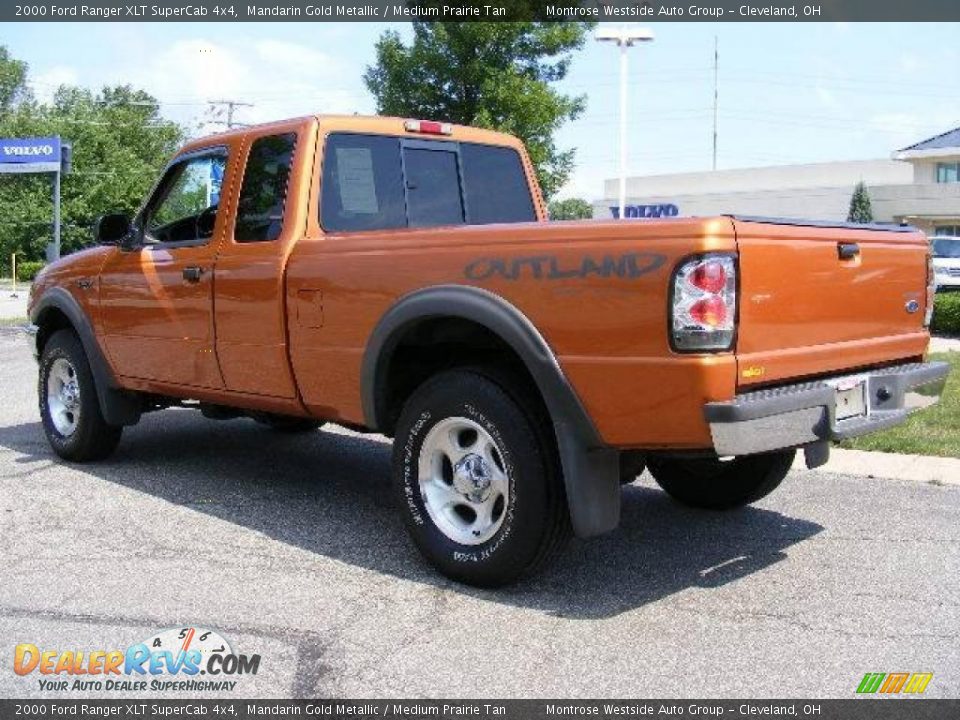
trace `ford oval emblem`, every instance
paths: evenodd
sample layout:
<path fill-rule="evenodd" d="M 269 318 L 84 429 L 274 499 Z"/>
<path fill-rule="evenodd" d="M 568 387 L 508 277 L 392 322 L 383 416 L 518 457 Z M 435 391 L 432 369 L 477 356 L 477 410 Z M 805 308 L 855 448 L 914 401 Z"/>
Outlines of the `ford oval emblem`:
<path fill-rule="evenodd" d="M 917 312 L 920 307 L 919 301 L 912 299 L 906 303 L 905 308 L 907 312 L 912 314 Z"/>

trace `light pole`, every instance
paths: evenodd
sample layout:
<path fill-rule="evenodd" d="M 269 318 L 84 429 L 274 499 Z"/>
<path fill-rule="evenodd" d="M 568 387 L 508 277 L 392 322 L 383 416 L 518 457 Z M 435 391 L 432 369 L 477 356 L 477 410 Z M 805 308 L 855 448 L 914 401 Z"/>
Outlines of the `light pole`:
<path fill-rule="evenodd" d="M 648 42 L 654 39 L 653 31 L 648 28 L 625 25 L 618 28 L 606 26 L 602 26 L 595 32 L 595 39 L 600 42 L 613 42 L 617 44 L 620 50 L 620 172 L 619 195 L 619 219 L 625 219 L 626 189 L 627 137 L 627 87 L 628 74 L 627 49 L 637 42 Z"/>

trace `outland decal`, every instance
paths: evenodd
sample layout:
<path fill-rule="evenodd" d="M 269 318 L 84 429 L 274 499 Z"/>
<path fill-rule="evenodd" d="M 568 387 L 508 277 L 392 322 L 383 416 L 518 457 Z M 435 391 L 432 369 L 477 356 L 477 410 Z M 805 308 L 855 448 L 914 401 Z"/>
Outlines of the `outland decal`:
<path fill-rule="evenodd" d="M 601 257 L 583 256 L 578 263 L 563 262 L 558 257 L 549 255 L 509 258 L 480 258 L 468 263 L 463 272 L 468 279 L 477 281 L 498 278 L 517 280 L 525 278 L 540 280 L 586 279 L 592 276 L 606 278 L 635 279 L 659 269 L 666 262 L 666 256 L 653 253 L 628 253 L 620 255 L 605 255 Z"/>

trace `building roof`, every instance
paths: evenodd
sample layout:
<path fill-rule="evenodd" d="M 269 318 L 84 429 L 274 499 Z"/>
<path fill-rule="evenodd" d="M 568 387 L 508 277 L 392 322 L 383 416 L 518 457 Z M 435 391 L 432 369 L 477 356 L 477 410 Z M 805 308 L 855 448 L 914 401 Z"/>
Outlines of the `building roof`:
<path fill-rule="evenodd" d="M 897 152 L 902 152 L 932 150 L 944 148 L 953 148 L 960 147 L 960 126 L 941 134 L 927 139 L 910 146 L 901 149 Z"/>

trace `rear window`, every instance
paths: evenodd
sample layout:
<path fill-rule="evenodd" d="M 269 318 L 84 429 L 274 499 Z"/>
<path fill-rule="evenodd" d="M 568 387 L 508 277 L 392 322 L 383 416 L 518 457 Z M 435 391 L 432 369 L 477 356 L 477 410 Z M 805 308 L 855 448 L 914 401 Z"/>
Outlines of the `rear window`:
<path fill-rule="evenodd" d="M 281 233 L 291 165 L 296 142 L 296 133 L 259 137 L 251 146 L 239 197 L 236 224 L 234 235 L 236 242 L 258 242 L 275 240 Z"/>
<path fill-rule="evenodd" d="M 515 149 L 477 144 L 339 133 L 329 136 L 325 151 L 321 203 L 321 223 L 328 232 L 535 221 L 536 214 L 520 155 Z"/>
<path fill-rule="evenodd" d="M 525 173 L 518 152 L 509 148 L 463 143 L 460 146 L 469 215 L 471 224 L 509 223 L 535 221 L 536 215 Z"/>

